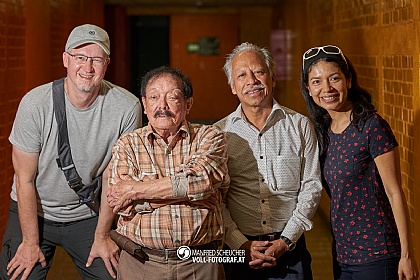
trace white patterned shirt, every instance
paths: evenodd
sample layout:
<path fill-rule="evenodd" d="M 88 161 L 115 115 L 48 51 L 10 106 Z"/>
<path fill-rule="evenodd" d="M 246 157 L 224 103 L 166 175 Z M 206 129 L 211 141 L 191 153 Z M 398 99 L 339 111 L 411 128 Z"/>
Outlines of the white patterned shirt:
<path fill-rule="evenodd" d="M 319 204 L 322 188 L 316 136 L 313 127 L 308 118 L 288 108 L 281 106 L 273 98 L 273 108 L 261 132 L 247 121 L 240 106 L 231 114 L 214 124 L 225 132 L 228 145 L 228 170 L 231 181 L 227 195 L 223 216 L 226 229 L 225 241 L 231 249 L 237 249 L 248 240 L 244 235 L 259 235 L 280 232 L 291 240 L 297 241 L 304 231 L 310 230 L 313 224 L 311 220 Z"/>

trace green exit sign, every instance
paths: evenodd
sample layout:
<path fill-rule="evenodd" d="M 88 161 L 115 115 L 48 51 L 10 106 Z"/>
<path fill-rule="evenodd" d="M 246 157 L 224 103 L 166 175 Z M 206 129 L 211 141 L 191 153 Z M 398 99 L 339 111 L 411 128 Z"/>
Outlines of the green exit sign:
<path fill-rule="evenodd" d="M 200 49 L 200 47 L 198 43 L 187 43 L 187 52 L 190 53 L 195 53 L 199 51 Z"/>

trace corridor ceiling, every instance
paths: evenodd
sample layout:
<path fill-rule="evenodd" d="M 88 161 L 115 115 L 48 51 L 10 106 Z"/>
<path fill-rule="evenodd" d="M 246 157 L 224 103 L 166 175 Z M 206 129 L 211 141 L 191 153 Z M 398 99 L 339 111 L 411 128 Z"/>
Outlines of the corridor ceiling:
<path fill-rule="evenodd" d="M 108 5 L 136 6 L 161 6 L 165 5 L 170 6 L 200 7 L 212 7 L 235 6 L 243 6 L 254 5 L 252 6 L 277 4 L 290 0 L 105 0 L 104 3 Z"/>

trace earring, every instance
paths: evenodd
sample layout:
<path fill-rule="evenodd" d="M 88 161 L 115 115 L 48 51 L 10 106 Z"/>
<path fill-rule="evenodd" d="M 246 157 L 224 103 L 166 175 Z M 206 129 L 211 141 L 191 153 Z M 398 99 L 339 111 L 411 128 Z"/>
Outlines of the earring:
<path fill-rule="evenodd" d="M 312 95 L 309 91 L 309 96 L 313 97 L 312 96 Z"/>

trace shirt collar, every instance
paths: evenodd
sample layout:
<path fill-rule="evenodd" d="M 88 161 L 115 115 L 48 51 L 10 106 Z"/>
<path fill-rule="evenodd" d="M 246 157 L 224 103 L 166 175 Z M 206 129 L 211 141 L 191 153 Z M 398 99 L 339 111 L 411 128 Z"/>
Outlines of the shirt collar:
<path fill-rule="evenodd" d="M 273 98 L 273 105 L 272 110 L 268 118 L 268 120 L 269 120 L 277 116 L 279 117 L 285 115 L 284 109 L 280 106 L 278 102 Z M 246 121 L 246 117 L 244 114 L 242 110 L 242 106 L 243 105 L 239 104 L 236 110 L 233 112 L 232 117 L 232 121 L 235 122 L 242 119 L 243 121 L 248 122 Z"/>

